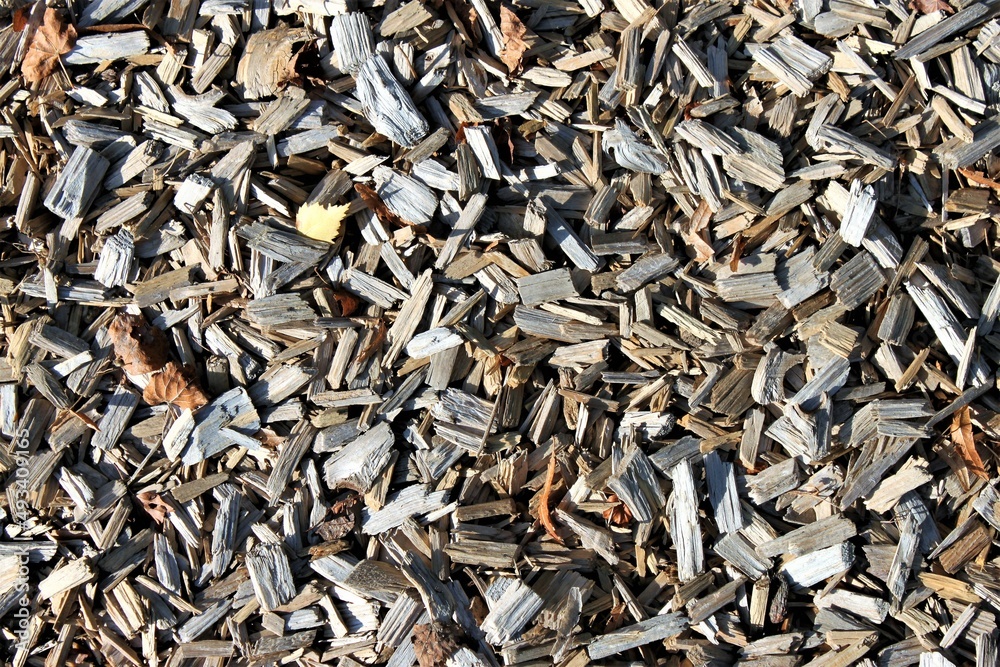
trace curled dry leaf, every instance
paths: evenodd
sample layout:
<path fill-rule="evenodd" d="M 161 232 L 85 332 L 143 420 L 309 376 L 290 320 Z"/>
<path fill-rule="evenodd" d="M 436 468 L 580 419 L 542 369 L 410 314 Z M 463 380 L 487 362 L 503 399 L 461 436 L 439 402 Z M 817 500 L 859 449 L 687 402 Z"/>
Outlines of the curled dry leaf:
<path fill-rule="evenodd" d="M 268 449 L 276 450 L 288 440 L 287 436 L 279 436 L 273 429 L 267 428 L 261 428 L 253 437 Z"/>
<path fill-rule="evenodd" d="M 58 64 L 60 56 L 69 52 L 74 46 L 77 36 L 75 28 L 64 20 L 61 14 L 54 9 L 48 7 L 45 11 L 42 23 L 35 32 L 28 47 L 21 65 L 21 70 L 26 81 L 33 83 L 42 81 L 53 73 Z M 23 15 L 20 24 L 24 28 Z"/>
<path fill-rule="evenodd" d="M 372 340 L 367 347 L 362 350 L 358 355 L 355 362 L 359 364 L 364 362 L 377 351 L 381 348 L 381 346 L 387 335 L 388 330 L 382 320 L 379 320 L 375 337 Z"/>
<path fill-rule="evenodd" d="M 514 130 L 511 121 L 506 118 L 501 118 L 493 125 L 492 132 L 493 138 L 498 148 L 499 155 L 504 162 L 509 166 L 513 165 L 515 157 Z"/>
<path fill-rule="evenodd" d="M 746 237 L 741 233 L 735 237 L 733 244 L 732 253 L 729 264 L 730 270 L 736 272 L 739 267 L 739 263 L 746 245 Z"/>
<path fill-rule="evenodd" d="M 96 432 L 100 430 L 99 425 L 84 413 L 70 409 L 69 413 L 74 417 L 78 419 L 84 423 L 87 427 Z"/>
<path fill-rule="evenodd" d="M 970 407 L 966 406 L 956 412 L 953 418 L 950 435 L 956 452 L 961 458 L 971 473 L 985 480 L 989 481 L 989 475 L 986 471 L 984 464 L 976 449 L 976 445 L 973 435 L 971 421 Z"/>
<path fill-rule="evenodd" d="M 983 172 L 970 169 L 959 169 L 958 172 L 973 182 L 990 188 L 996 191 L 1000 191 L 1000 182 L 990 178 L 987 178 Z"/>
<path fill-rule="evenodd" d="M 350 207 L 348 204 L 340 205 L 304 204 L 299 209 L 296 215 L 296 229 L 302 234 L 310 238 L 331 243 L 337 237 L 341 230 L 343 221 Z"/>
<path fill-rule="evenodd" d="M 940 10 L 946 13 L 954 13 L 954 8 L 950 5 L 942 0 L 910 0 L 907 7 L 923 14 L 930 14 Z"/>
<path fill-rule="evenodd" d="M 696 253 L 696 262 L 707 262 L 712 260 L 714 256 L 714 250 L 704 237 L 712 217 L 712 212 L 707 200 L 702 199 L 698 207 L 692 215 L 688 224 L 683 232 L 684 238 L 694 249 Z"/>
<path fill-rule="evenodd" d="M 613 607 L 610 612 L 607 624 L 605 627 L 605 632 L 608 633 L 613 632 L 619 628 L 624 624 L 626 617 L 627 606 L 625 602 L 621 602 Z"/>
<path fill-rule="evenodd" d="M 175 405 L 181 409 L 196 410 L 207 404 L 209 400 L 191 373 L 175 362 L 167 363 L 161 372 L 152 376 L 143 393 L 144 400 L 149 404 L 154 405 L 166 402 Z"/>
<path fill-rule="evenodd" d="M 500 27 L 503 38 L 504 46 L 500 53 L 501 59 L 507 67 L 510 74 L 515 75 L 521 71 L 523 55 L 528 50 L 529 46 L 523 39 L 528 30 L 513 10 L 506 5 L 501 5 L 500 11 L 501 23 Z"/>
<path fill-rule="evenodd" d="M 538 512 L 539 520 L 549 536 L 553 538 L 558 544 L 563 544 L 563 540 L 558 534 L 555 526 L 552 520 L 549 508 L 550 494 L 551 496 L 557 463 L 554 449 L 548 465 L 544 486 L 539 499 Z"/>
<path fill-rule="evenodd" d="M 147 513 L 159 524 L 165 523 L 167 514 L 171 512 L 172 508 L 162 500 L 159 494 L 151 491 L 143 492 L 137 494 L 138 499 Z"/>
<path fill-rule="evenodd" d="M 284 76 L 287 77 L 280 83 L 302 87 L 325 85 L 324 72 L 322 68 L 319 50 L 314 43 L 308 42 L 293 55 Z"/>
<path fill-rule="evenodd" d="M 397 226 L 404 226 L 408 224 L 397 215 L 390 210 L 381 199 L 375 190 L 366 184 L 356 183 L 354 187 L 356 191 L 365 203 L 375 214 L 380 221 L 385 224 L 391 224 Z"/>
<path fill-rule="evenodd" d="M 457 627 L 433 622 L 414 626 L 413 639 L 417 662 L 420 667 L 446 667 L 448 659 L 460 648 L 459 641 L 461 634 Z"/>
<path fill-rule="evenodd" d="M 683 114 L 684 120 L 691 120 L 693 117 L 691 111 L 702 105 L 702 102 L 693 102 L 688 104 L 684 107 Z"/>
<path fill-rule="evenodd" d="M 633 517 L 631 512 L 625 503 L 620 500 L 616 494 L 611 493 L 608 498 L 608 503 L 617 503 L 616 505 L 607 509 L 602 512 L 602 516 L 610 523 L 615 525 L 624 526 L 629 524 Z"/>
<path fill-rule="evenodd" d="M 32 7 L 31 5 L 27 5 L 16 10 L 12 14 L 12 26 L 15 32 L 22 32 L 28 23 L 31 13 Z"/>
<path fill-rule="evenodd" d="M 135 375 L 153 372 L 162 368 L 168 360 L 168 342 L 164 334 L 158 329 L 148 324 L 143 316 L 124 313 L 119 313 L 109 326 L 108 333 L 117 356 L 128 373 Z"/>
<path fill-rule="evenodd" d="M 52 425 L 53 430 L 63 426 L 72 420 L 78 419 L 95 432 L 100 430 L 98 424 L 88 415 L 80 411 L 71 409 L 59 413 Z"/>
<path fill-rule="evenodd" d="M 348 292 L 341 290 L 337 290 L 333 292 L 333 298 L 339 310 L 336 316 L 344 317 L 348 317 L 358 309 L 360 302 L 358 298 Z"/>

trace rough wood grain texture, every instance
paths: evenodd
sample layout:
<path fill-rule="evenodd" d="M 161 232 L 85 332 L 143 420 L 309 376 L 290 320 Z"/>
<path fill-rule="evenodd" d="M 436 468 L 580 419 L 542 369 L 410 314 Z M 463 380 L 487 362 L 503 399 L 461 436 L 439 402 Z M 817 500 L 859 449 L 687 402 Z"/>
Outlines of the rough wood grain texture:
<path fill-rule="evenodd" d="M 68 219 L 80 217 L 86 212 L 100 191 L 99 185 L 110 165 L 109 161 L 97 152 L 85 146 L 78 146 L 70 156 L 65 166 L 60 172 L 44 201 L 45 206 L 56 215 Z"/>
<path fill-rule="evenodd" d="M 296 594 L 288 558 L 280 544 L 258 544 L 248 553 L 246 563 L 249 576 L 258 602 L 265 611 L 270 611 L 291 601 Z"/>
<path fill-rule="evenodd" d="M 681 613 L 674 613 L 659 615 L 613 632 L 594 641 L 587 648 L 587 653 L 592 660 L 600 660 L 622 652 L 626 650 L 673 637 L 678 635 L 686 628 L 688 621 Z"/>
<path fill-rule="evenodd" d="M 790 3 L 600 0 L 570 2 L 267 0 L 6 3 L 0 13 L 0 140 L 0 460 L 0 633 L 11 665 L 462 665 L 775 665 L 991 665 L 996 663 L 1000 511 L 998 487 L 1000 263 L 997 259 L 1000 21 L 991 2 L 813 0 Z M 138 326 L 120 331 L 123 312 Z"/>

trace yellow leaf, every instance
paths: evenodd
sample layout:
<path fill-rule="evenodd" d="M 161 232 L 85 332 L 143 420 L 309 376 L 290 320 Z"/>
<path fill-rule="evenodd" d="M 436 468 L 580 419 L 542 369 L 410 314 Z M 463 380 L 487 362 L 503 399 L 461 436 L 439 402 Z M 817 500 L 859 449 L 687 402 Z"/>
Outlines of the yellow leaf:
<path fill-rule="evenodd" d="M 320 204 L 304 204 L 299 209 L 296 216 L 296 227 L 299 232 L 311 238 L 332 243 L 339 233 L 344 219 L 349 209 L 349 204 L 328 206 Z"/>

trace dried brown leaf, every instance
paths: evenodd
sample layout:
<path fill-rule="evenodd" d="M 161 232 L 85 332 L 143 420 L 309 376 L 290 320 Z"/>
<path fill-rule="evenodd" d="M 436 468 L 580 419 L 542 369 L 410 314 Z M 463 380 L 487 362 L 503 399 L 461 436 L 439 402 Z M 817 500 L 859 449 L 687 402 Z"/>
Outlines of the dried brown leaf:
<path fill-rule="evenodd" d="M 707 229 L 713 214 L 707 200 L 702 199 L 698 207 L 692 215 L 688 224 L 683 232 L 683 238 L 696 250 L 696 261 L 701 262 L 711 261 L 714 256 L 714 250 L 709 242 L 702 236 L 707 233 Z"/>
<path fill-rule="evenodd" d="M 194 411 L 207 404 L 209 400 L 198 384 L 192 374 L 175 362 L 168 362 L 160 372 L 152 376 L 143 393 L 144 400 L 151 405 L 156 405 L 164 402 L 173 404 L 180 408 Z"/>
<path fill-rule="evenodd" d="M 629 524 L 633 517 L 630 509 L 620 500 L 616 494 L 611 493 L 607 499 L 609 503 L 617 503 L 616 505 L 607 509 L 602 512 L 602 516 L 610 523 L 615 525 L 624 526 Z"/>
<path fill-rule="evenodd" d="M 419 667 L 446 667 L 447 661 L 460 647 L 458 640 L 461 634 L 457 627 L 434 622 L 414 626 L 413 639 L 416 657 Z"/>
<path fill-rule="evenodd" d="M 375 214 L 382 223 L 398 226 L 404 226 L 408 224 L 389 209 L 381 199 L 375 190 L 369 186 L 361 183 L 356 183 L 354 187 L 356 191 L 365 203 Z"/>
<path fill-rule="evenodd" d="M 500 27 L 504 44 L 500 54 L 501 59 L 507 67 L 510 74 L 514 75 L 520 72 L 522 68 L 522 59 L 529 46 L 523 39 L 527 32 L 527 28 L 512 9 L 506 5 L 501 5 L 500 10 L 501 23 Z"/>
<path fill-rule="evenodd" d="M 321 523 L 316 527 L 315 532 L 325 540 L 330 541 L 338 540 L 347 535 L 352 531 L 355 525 L 355 520 L 353 516 L 337 516 L 330 520 Z"/>
<path fill-rule="evenodd" d="M 954 13 L 954 8 L 950 5 L 942 0 L 911 0 L 908 4 L 908 8 L 919 12 L 922 14 L 930 14 L 940 10 L 946 13 Z"/>
<path fill-rule="evenodd" d="M 977 451 L 972 429 L 970 408 L 966 406 L 956 412 L 953 418 L 950 436 L 956 452 L 961 458 L 971 473 L 985 480 L 989 480 L 989 475 L 986 471 L 984 464 Z"/>
<path fill-rule="evenodd" d="M 604 629 L 605 634 L 613 632 L 622 626 L 626 620 L 627 606 L 625 602 L 621 602 L 614 606 L 610 611 L 608 621 Z"/>
<path fill-rule="evenodd" d="M 557 461 L 554 449 L 551 455 L 546 474 L 545 482 L 539 499 L 538 512 L 539 521 L 545 529 L 547 534 L 560 544 L 563 544 L 563 540 L 558 534 L 549 510 L 549 503 L 554 481 Z"/>
<path fill-rule="evenodd" d="M 380 319 L 377 324 L 377 330 L 375 335 L 367 347 L 362 350 L 355 362 L 359 364 L 364 362 L 380 348 L 387 335 L 388 331 L 383 321 Z"/>
<path fill-rule="evenodd" d="M 275 433 L 271 428 L 261 428 L 253 437 L 263 444 L 267 448 L 274 450 L 278 449 L 289 439 L 285 436 L 281 436 Z"/>
<path fill-rule="evenodd" d="M 341 539 L 352 531 L 355 527 L 357 515 L 361 502 L 361 496 L 356 493 L 350 493 L 331 505 L 329 513 L 333 515 L 331 519 L 323 522 L 316 527 L 316 531 L 325 541 L 333 541 Z"/>
<path fill-rule="evenodd" d="M 344 540 L 335 540 L 310 547 L 308 551 L 310 555 L 310 560 L 313 561 L 328 556 L 337 554 L 347 550 L 351 547 L 351 543 Z"/>
<path fill-rule="evenodd" d="M 694 213 L 692 215 L 690 221 L 690 228 L 692 232 L 696 233 L 707 229 L 712 216 L 711 206 L 706 199 L 702 199 Z"/>
<path fill-rule="evenodd" d="M 75 43 L 77 36 L 75 28 L 71 25 L 66 23 L 61 14 L 54 9 L 48 7 L 45 11 L 42 23 L 35 32 L 28 47 L 21 65 L 21 69 L 26 81 L 33 83 L 42 81 L 50 75 L 58 65 L 60 56 L 69 52 Z"/>
<path fill-rule="evenodd" d="M 465 41 L 469 43 L 477 43 L 482 39 L 482 35 L 478 25 L 478 14 L 472 6 L 460 0 L 455 0 L 442 3 L 450 19 L 454 22 L 456 29 Z"/>
<path fill-rule="evenodd" d="M 70 410 L 69 413 L 76 418 L 83 422 L 87 427 L 96 432 L 100 431 L 99 425 L 93 420 L 85 414 L 81 412 L 74 410 Z"/>
<path fill-rule="evenodd" d="M 84 413 L 73 409 L 59 412 L 52 424 L 51 429 L 56 430 L 60 427 L 64 426 L 71 421 L 77 419 L 84 423 L 89 428 L 96 432 L 100 430 L 99 426 L 91 417 Z"/>
<path fill-rule="evenodd" d="M 108 333 L 117 356 L 128 373 L 136 375 L 158 371 L 168 362 L 168 342 L 164 334 L 158 329 L 148 324 L 143 316 L 124 313 L 119 313 L 109 326 Z"/>
<path fill-rule="evenodd" d="M 173 509 L 163 501 L 160 495 L 152 491 L 138 493 L 137 497 L 146 512 L 159 524 L 164 524 L 167 516 Z"/>
<path fill-rule="evenodd" d="M 309 42 L 296 52 L 289 61 L 286 70 L 282 75 L 281 85 L 291 85 L 308 89 L 313 87 L 325 85 L 324 74 L 321 64 L 321 58 L 318 49 L 314 43 Z"/>
<path fill-rule="evenodd" d="M 14 11 L 12 15 L 12 27 L 17 32 L 22 32 L 29 21 L 32 7 L 31 5 L 27 5 Z"/>
<path fill-rule="evenodd" d="M 472 617 L 478 625 L 482 625 L 489 613 L 489 608 L 480 596 L 475 596 L 471 601 L 469 610 Z"/>
<path fill-rule="evenodd" d="M 360 304 L 359 299 L 348 292 L 341 290 L 337 290 L 333 292 L 334 300 L 339 309 L 338 317 L 348 317 L 356 311 Z"/>
<path fill-rule="evenodd" d="M 515 156 L 514 132 L 512 124 L 509 119 L 504 118 L 497 121 L 492 128 L 492 135 L 497 146 L 500 158 L 509 166 L 513 165 Z"/>
<path fill-rule="evenodd" d="M 740 260 L 746 245 L 746 239 L 741 232 L 734 238 L 732 253 L 729 265 L 731 271 L 736 272 L 738 269 Z"/>
<path fill-rule="evenodd" d="M 959 169 L 958 172 L 974 183 L 985 186 L 997 191 L 1000 191 L 1000 182 L 989 178 L 984 173 L 968 169 Z"/>

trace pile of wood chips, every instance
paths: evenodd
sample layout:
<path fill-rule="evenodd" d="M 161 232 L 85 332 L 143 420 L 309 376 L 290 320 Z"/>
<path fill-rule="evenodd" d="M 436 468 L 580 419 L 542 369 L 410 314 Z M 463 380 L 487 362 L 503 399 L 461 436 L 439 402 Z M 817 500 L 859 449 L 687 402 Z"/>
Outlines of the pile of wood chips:
<path fill-rule="evenodd" d="M 998 664 L 1000 467 L 995 445 L 1000 437 L 1000 260 L 994 258 L 1000 217 L 1000 4 L 995 0 L 513 0 L 85 0 L 72 4 L 4 0 L 0 26 L 0 245 L 0 642 L 14 667 L 293 665 L 464 667 L 597 665 L 887 667 Z"/>

